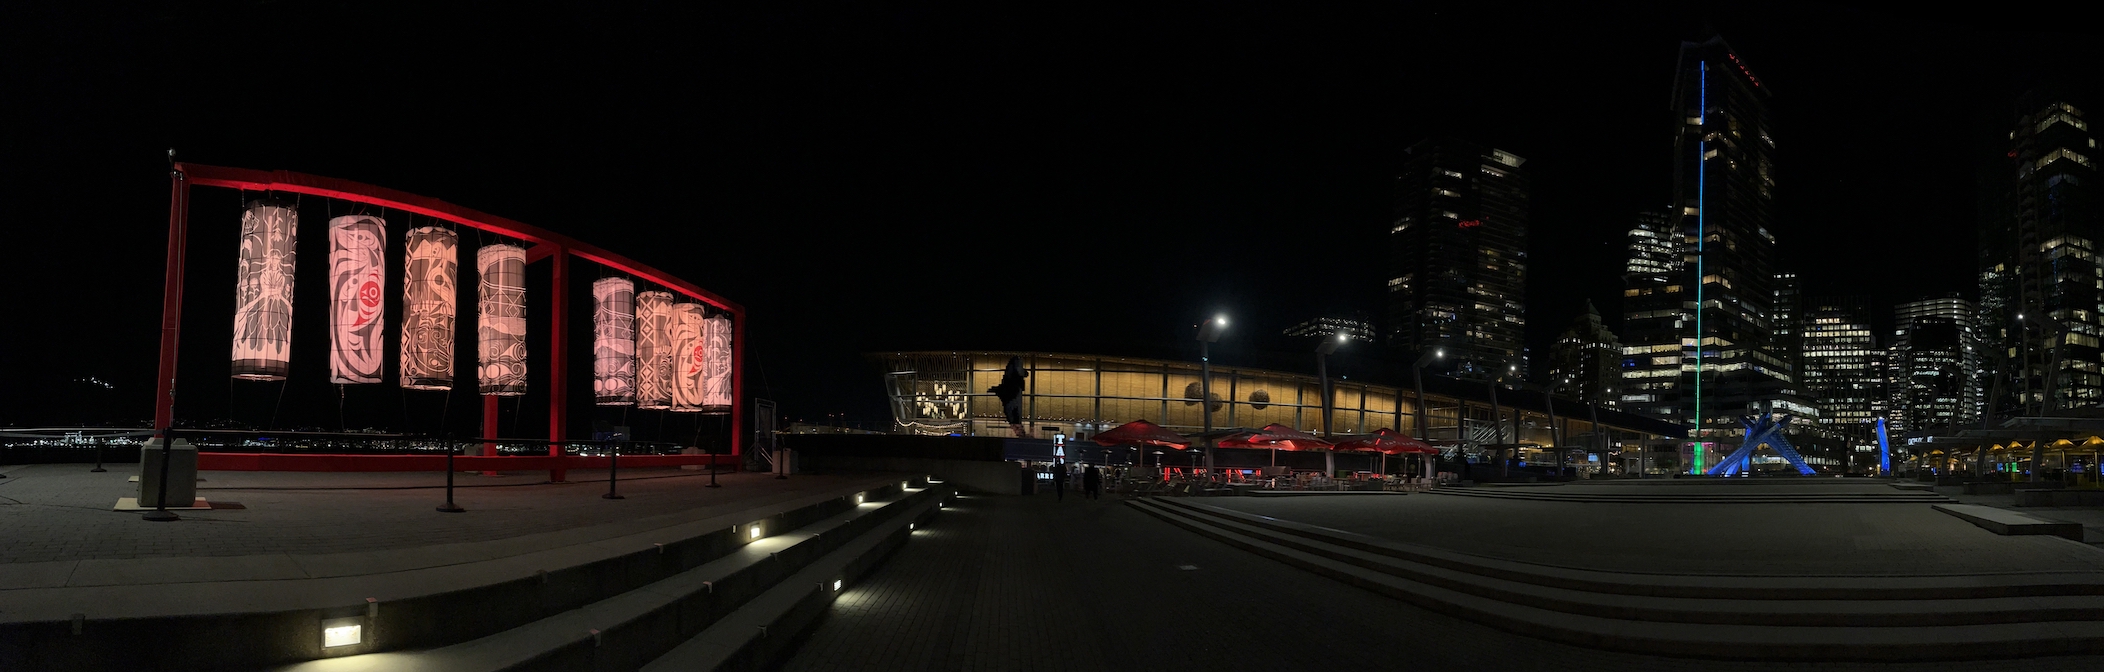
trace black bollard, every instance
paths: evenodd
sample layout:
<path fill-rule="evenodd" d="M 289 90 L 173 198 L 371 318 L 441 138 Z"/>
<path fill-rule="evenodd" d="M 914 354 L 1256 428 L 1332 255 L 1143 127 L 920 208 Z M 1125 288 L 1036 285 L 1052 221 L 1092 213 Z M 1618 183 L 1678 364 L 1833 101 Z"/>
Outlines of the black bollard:
<path fill-rule="evenodd" d="M 440 512 L 456 513 L 465 511 L 465 509 L 457 505 L 454 500 L 454 490 L 456 471 L 454 467 L 454 457 L 458 447 L 448 440 L 446 458 L 446 502 L 435 509 Z"/>
<path fill-rule="evenodd" d="M 91 473 L 102 473 L 108 471 L 103 467 L 104 455 L 104 439 L 97 438 L 95 444 L 97 461 L 95 467 L 91 469 Z"/>
<path fill-rule="evenodd" d="M 606 444 L 610 454 L 609 490 L 602 498 L 616 500 L 625 498 L 617 493 L 618 474 L 618 446 L 613 444 Z"/>
<path fill-rule="evenodd" d="M 711 479 L 709 483 L 706 487 L 713 488 L 718 488 L 722 487 L 717 482 L 716 460 L 714 459 L 713 446 L 708 454 L 710 458 L 709 463 L 709 467 Z"/>
<path fill-rule="evenodd" d="M 172 445 L 175 439 L 175 432 L 171 428 L 163 438 L 162 462 L 158 476 L 159 488 L 157 493 L 155 510 L 146 512 L 142 516 L 143 520 L 158 522 L 167 522 L 181 519 L 178 515 L 165 509 L 170 467 L 172 460 Z"/>

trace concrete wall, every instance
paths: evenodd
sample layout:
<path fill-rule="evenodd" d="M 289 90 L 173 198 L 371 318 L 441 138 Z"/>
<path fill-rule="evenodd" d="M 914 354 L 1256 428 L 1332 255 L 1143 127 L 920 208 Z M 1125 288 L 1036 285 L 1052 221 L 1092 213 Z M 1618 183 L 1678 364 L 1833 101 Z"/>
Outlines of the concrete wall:
<path fill-rule="evenodd" d="M 808 471 L 850 470 L 855 471 L 884 471 L 931 475 L 964 491 L 988 494 L 1021 495 L 1021 464 L 1016 462 L 942 459 L 913 457 L 875 457 L 803 454 L 798 459 L 801 467 Z"/>

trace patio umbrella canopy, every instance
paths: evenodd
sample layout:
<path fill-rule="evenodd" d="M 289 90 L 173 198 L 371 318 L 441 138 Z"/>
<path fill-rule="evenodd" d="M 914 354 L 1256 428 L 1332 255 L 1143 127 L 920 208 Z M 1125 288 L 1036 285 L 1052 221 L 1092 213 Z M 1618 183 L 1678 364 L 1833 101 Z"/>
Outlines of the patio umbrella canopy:
<path fill-rule="evenodd" d="M 1174 448 L 1180 450 L 1187 449 L 1191 443 L 1188 438 L 1145 420 L 1136 420 L 1096 435 L 1093 440 L 1102 446 L 1147 445 Z"/>
<path fill-rule="evenodd" d="M 1369 434 L 1340 437 L 1335 446 L 1335 450 L 1346 451 L 1374 451 L 1390 455 L 1409 454 L 1436 454 L 1440 451 L 1435 447 L 1387 428 L 1383 428 Z"/>

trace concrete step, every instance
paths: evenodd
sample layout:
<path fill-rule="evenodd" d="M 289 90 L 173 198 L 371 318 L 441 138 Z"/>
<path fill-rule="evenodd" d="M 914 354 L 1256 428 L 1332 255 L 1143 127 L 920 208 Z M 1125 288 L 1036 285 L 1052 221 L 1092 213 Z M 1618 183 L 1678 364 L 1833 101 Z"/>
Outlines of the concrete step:
<path fill-rule="evenodd" d="M 1507 488 L 1438 488 L 1427 492 L 1434 495 L 1491 498 L 1517 500 L 1602 503 L 1686 503 L 1709 504 L 1738 503 L 1939 503 L 1952 501 L 1948 497 L 1931 492 L 1896 490 L 1886 493 L 1726 493 L 1694 494 L 1664 490 L 1656 494 L 1614 494 L 1511 489 Z"/>
<path fill-rule="evenodd" d="M 483 672 L 548 670 L 633 670 L 676 646 L 689 637 L 731 617 L 785 585 L 803 587 L 799 578 L 843 548 L 860 547 L 934 508 L 950 491 L 945 487 L 911 489 L 888 501 L 868 500 L 851 509 L 791 531 L 766 533 L 724 556 L 674 576 L 578 608 L 474 640 L 424 650 L 387 652 L 318 660 L 281 668 L 283 672 L 401 671 L 406 672 Z"/>
<path fill-rule="evenodd" d="M 798 529 L 856 508 L 855 497 L 887 498 L 900 489 L 902 481 L 878 477 L 793 500 L 777 500 L 626 535 L 546 548 L 520 549 L 508 541 L 353 554 L 339 562 L 330 555 L 295 576 L 242 577 L 223 572 L 190 582 L 9 590 L 7 608 L 0 612 L 0 669 L 77 670 L 152 669 L 168 671 L 258 669 L 349 655 L 443 647 L 501 633 L 612 598 L 718 560 L 747 546 L 750 525 L 758 524 L 766 537 Z M 340 619 L 360 628 L 359 644 L 325 647 L 323 622 Z M 227 563 L 221 558 L 199 558 L 196 564 Z M 78 620 L 64 618 L 73 611 L 92 612 Z M 396 569 L 396 561 L 407 558 L 412 566 Z"/>
<path fill-rule="evenodd" d="M 2056 536 L 2079 542 L 2084 540 L 2083 524 L 2078 523 L 2048 520 L 2022 512 L 2009 511 L 1989 506 L 1956 504 L 1937 504 L 1931 508 L 1949 514 L 2000 535 L 2047 535 Z"/>
<path fill-rule="evenodd" d="M 2015 657 L 2104 652 L 2104 620 L 1954 625 L 1837 627 L 1824 625 L 1733 625 L 1664 621 L 1640 621 L 1604 615 L 1560 611 L 1529 603 L 1499 599 L 1390 573 L 1277 543 L 1277 536 L 1268 537 L 1172 511 L 1172 507 L 1159 502 L 1133 502 L 1135 507 L 1173 524 L 1257 554 L 1442 613 L 1452 614 L 1502 629 L 1569 644 L 1642 654 L 1727 659 L 1808 661 L 1911 661 L 1998 657 Z"/>
<path fill-rule="evenodd" d="M 1172 505 L 1169 512 L 1300 551 L 1461 592 L 1563 612 L 1588 614 L 1629 620 L 1737 625 L 1818 625 L 1835 627 L 1918 626 L 2087 620 L 2104 618 L 2104 596 L 2085 595 L 2063 596 L 1861 600 L 1804 600 L 1746 599 L 1718 589 L 1702 597 L 1659 597 L 1548 586 L 1515 580 L 1502 573 L 1485 574 L 1437 567 L 1331 544 L 1313 538 L 1285 534 Z"/>
<path fill-rule="evenodd" d="M 814 626 L 839 593 L 874 569 L 889 553 L 905 543 L 915 526 L 928 524 L 939 509 L 936 501 L 916 503 L 908 513 L 883 523 L 815 562 L 641 668 L 642 672 L 676 672 L 773 669 L 793 653 L 797 641 Z"/>
<path fill-rule="evenodd" d="M 2104 572 L 2016 572 L 2012 573 L 1916 576 L 1786 576 L 1706 575 L 1612 572 L 1510 560 L 1402 542 L 1243 512 L 1186 500 L 1164 499 L 1152 502 L 1283 534 L 1295 535 L 1346 548 L 1378 554 L 1418 564 L 1547 587 L 1636 596 L 1705 599 L 1727 594 L 1736 599 L 1781 600 L 1898 600 L 2073 596 L 2104 596 Z"/>

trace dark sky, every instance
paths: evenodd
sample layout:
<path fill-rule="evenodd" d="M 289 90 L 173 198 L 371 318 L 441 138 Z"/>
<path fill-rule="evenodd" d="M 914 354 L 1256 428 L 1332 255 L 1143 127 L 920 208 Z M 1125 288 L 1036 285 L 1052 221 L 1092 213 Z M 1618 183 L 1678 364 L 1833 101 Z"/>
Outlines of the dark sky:
<path fill-rule="evenodd" d="M 0 426 L 88 420 L 84 399 L 125 420 L 148 415 L 165 238 L 165 148 L 194 162 L 341 177 L 438 198 L 579 237 L 684 277 L 748 307 L 752 392 L 780 399 L 791 417 L 883 418 L 879 379 L 858 354 L 878 348 L 1047 347 L 1151 350 L 1189 342 L 1191 325 L 1217 310 L 1236 316 L 1223 353 L 1272 347 L 1259 337 L 1326 309 L 1377 310 L 1389 185 L 1405 147 L 1433 133 L 1455 133 L 1526 157 L 1534 185 L 1529 318 L 1536 359 L 1590 298 L 1617 323 L 1624 234 L 1635 211 L 1664 201 L 1673 115 L 1666 109 L 1677 44 L 1715 26 L 1775 93 L 1780 245 L 1813 294 L 1870 294 L 1888 302 L 1971 288 L 1978 176 L 1996 167 L 2017 94 L 2043 81 L 2092 84 L 2104 50 L 2094 34 L 2050 33 L 1963 16 L 1897 16 L 1835 8 L 1637 11 L 1489 9 L 1340 14 L 1254 9 L 1084 11 L 1068 4 L 818 8 L 783 3 L 597 4 L 582 8 L 385 10 L 356 2 L 164 3 L 145 13 L 20 2 L 6 10 L 0 201 L 16 301 L 0 354 Z M 272 390 L 229 388 L 223 377 L 230 268 L 193 281 L 186 375 L 185 415 L 261 422 Z M 191 212 L 197 263 L 231 264 L 238 212 L 234 196 L 201 189 Z M 375 424 L 418 425 L 389 395 L 350 413 Z M 312 379 L 290 390 L 294 417 L 337 399 Z M 94 375 L 117 386 L 99 393 L 67 380 Z"/>

